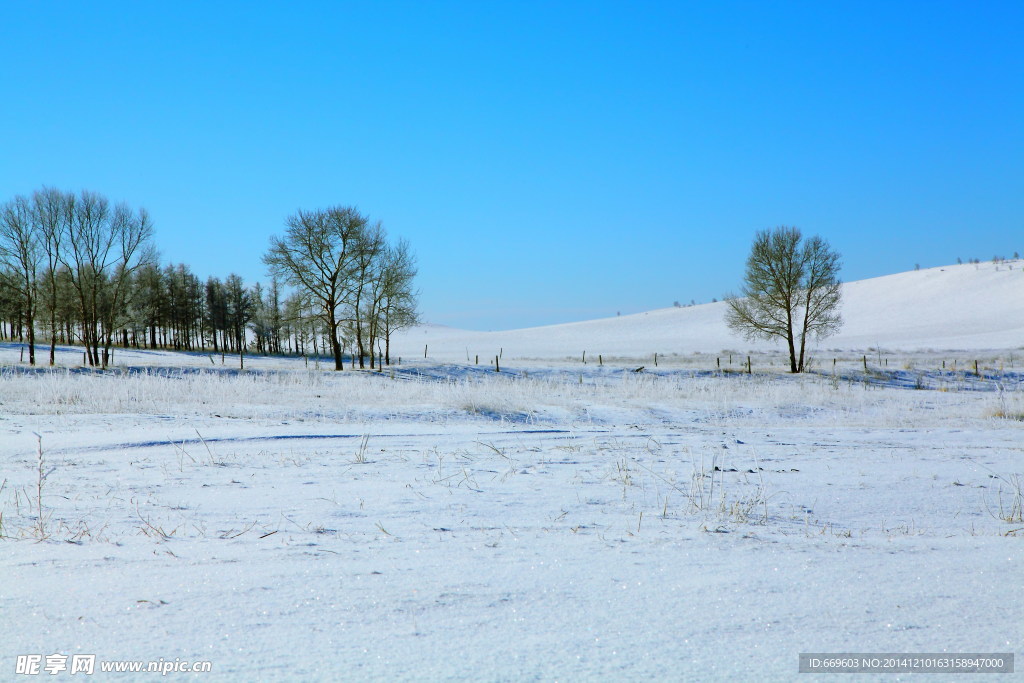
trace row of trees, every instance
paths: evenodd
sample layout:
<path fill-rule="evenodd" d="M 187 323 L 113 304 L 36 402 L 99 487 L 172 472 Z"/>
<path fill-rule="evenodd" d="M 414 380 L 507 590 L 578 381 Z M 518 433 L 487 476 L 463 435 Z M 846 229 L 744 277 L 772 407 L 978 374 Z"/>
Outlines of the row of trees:
<path fill-rule="evenodd" d="M 44 303 L 50 335 L 50 361 L 52 365 L 55 351 L 58 310 L 74 310 L 76 336 L 84 344 L 89 365 L 106 364 L 118 325 L 118 313 L 126 307 L 131 279 L 142 265 L 155 261 L 156 255 L 151 243 L 153 226 L 145 209 L 134 211 L 124 203 L 113 205 L 100 194 L 84 191 L 76 195 L 45 187 L 30 197 L 18 196 L 0 207 L 0 289 L 5 290 L 4 298 L 15 303 L 18 328 L 27 335 L 30 363 L 34 364 L 38 312 Z"/>
<path fill-rule="evenodd" d="M 263 260 L 273 277 L 270 285 L 247 288 L 239 275 L 202 282 L 184 265 L 158 267 L 150 215 L 87 190 L 75 194 L 44 187 L 28 197 L 17 196 L 0 207 L 0 339 L 7 333 L 27 341 L 30 364 L 35 364 L 36 337 L 40 329 L 50 341 L 49 363 L 54 364 L 56 343 L 82 342 L 89 365 L 107 366 L 113 344 L 138 347 L 243 352 L 252 341 L 258 353 L 318 353 L 329 349 L 338 370 L 342 369 L 346 347 L 361 366 L 389 363 L 392 333 L 416 323 L 415 259 L 406 240 L 390 243 L 383 227 L 349 205 L 296 213 L 287 218 L 285 235 L 272 237 Z M 757 233 L 747 262 L 742 297 L 729 296 L 726 322 L 731 329 L 749 338 L 780 338 L 787 343 L 793 373 L 804 371 L 808 337 L 825 338 L 841 327 L 839 257 L 821 237 L 804 238 L 797 228 L 781 227 Z M 279 281 L 293 289 L 282 299 Z"/>
<path fill-rule="evenodd" d="M 107 366 L 113 346 L 221 352 L 293 353 L 304 354 L 332 350 L 338 370 L 343 350 L 348 348 L 364 368 L 367 354 L 373 368 L 375 350 L 389 363 L 391 334 L 416 322 L 415 261 L 407 242 L 388 243 L 383 227 L 349 208 L 344 257 L 338 267 L 334 297 L 326 301 L 309 277 L 297 277 L 271 255 L 280 253 L 276 237 L 266 260 L 275 276 L 268 285 L 247 286 L 239 275 L 201 280 L 185 264 L 158 266 L 151 221 L 144 209 L 134 210 L 124 204 L 112 205 L 104 196 L 91 192 L 69 193 L 45 187 L 29 196 L 17 196 L 0 207 L 0 338 L 17 338 L 27 343 L 30 364 L 36 364 L 36 341 L 40 336 L 50 342 L 49 363 L 54 364 L 57 343 L 82 343 L 90 366 Z M 337 260 L 329 249 L 322 254 L 307 250 L 304 259 Z M 288 220 L 289 229 L 304 216 L 315 215 L 302 212 Z M 293 290 L 280 291 L 278 273 Z M 332 246 L 327 242 L 307 245 L 311 249 Z"/>

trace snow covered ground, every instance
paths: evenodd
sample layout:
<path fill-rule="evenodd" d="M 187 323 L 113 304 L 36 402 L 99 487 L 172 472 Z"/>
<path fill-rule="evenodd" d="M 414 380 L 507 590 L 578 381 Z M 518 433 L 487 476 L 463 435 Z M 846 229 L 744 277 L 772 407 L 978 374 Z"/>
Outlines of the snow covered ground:
<path fill-rule="evenodd" d="M 664 349 L 671 356 L 654 367 L 644 346 L 627 347 L 608 321 L 591 324 L 602 336 L 585 363 L 557 345 L 551 328 L 513 333 L 524 343 L 505 347 L 501 369 L 465 362 L 466 348 L 437 346 L 459 363 L 411 357 L 381 373 L 332 371 L 294 359 L 247 358 L 245 371 L 204 355 L 116 351 L 116 369 L 103 373 L 79 369 L 80 351 L 64 347 L 59 370 L 31 370 L 19 362 L 20 346 L 0 344 L 0 550 L 0 669 L 13 681 L 18 655 L 89 654 L 101 661 L 212 661 L 212 673 L 170 675 L 197 680 L 793 680 L 801 652 L 1011 652 L 1024 657 L 1024 373 L 1021 342 L 998 344 L 1019 317 L 1019 303 L 974 325 L 927 343 L 931 323 L 906 311 L 873 315 L 907 324 L 870 342 L 887 353 L 837 342 L 837 368 L 819 356 L 816 373 L 794 378 L 781 371 L 781 356 L 762 351 L 750 376 L 734 364 L 715 371 L 721 348 L 747 346 L 732 339 Z M 857 298 L 849 295 L 848 324 L 854 325 Z M 695 314 L 699 307 L 647 316 Z M 930 273 L 894 275 L 909 282 Z"/>
<path fill-rule="evenodd" d="M 844 327 L 838 335 L 816 345 L 817 356 L 832 358 L 833 350 L 858 351 L 881 345 L 885 349 L 904 351 L 1009 349 L 1024 347 L 1024 260 L 945 266 L 846 283 L 843 292 Z M 723 322 L 727 304 L 719 302 L 688 307 L 670 308 L 600 320 L 501 332 L 478 332 L 426 325 L 403 334 L 394 346 L 395 355 L 423 358 L 425 344 L 430 358 L 448 361 L 462 361 L 479 355 L 482 362 L 501 352 L 504 358 L 580 359 L 584 351 L 596 361 L 598 354 L 609 356 L 652 357 L 655 352 L 664 355 L 719 354 L 724 350 L 764 352 L 778 347 L 774 342 L 748 342 L 732 334 Z"/>

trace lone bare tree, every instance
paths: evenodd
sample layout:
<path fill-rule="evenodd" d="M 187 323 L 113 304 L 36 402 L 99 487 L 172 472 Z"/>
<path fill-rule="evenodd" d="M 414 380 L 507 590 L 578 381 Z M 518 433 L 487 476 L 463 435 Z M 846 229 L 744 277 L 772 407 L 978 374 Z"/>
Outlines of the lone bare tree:
<path fill-rule="evenodd" d="M 807 337 L 821 339 L 836 333 L 843 323 L 839 310 L 841 300 L 840 257 L 819 235 L 804 239 L 799 228 L 783 227 L 757 232 L 747 261 L 743 287 L 739 297 L 729 296 L 726 322 L 730 329 L 748 339 L 763 339 L 780 338 L 787 342 L 792 373 L 804 372 Z"/>

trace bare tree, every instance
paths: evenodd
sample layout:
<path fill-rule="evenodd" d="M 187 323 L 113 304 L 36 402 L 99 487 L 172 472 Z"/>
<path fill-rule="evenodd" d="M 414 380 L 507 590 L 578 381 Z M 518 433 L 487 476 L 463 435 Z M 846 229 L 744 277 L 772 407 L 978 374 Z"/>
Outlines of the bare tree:
<path fill-rule="evenodd" d="M 264 304 L 266 323 L 269 333 L 269 352 L 282 354 L 282 333 L 284 326 L 278 279 L 272 278 Z"/>
<path fill-rule="evenodd" d="M 309 356 L 309 346 L 313 344 L 318 335 L 317 324 L 323 321 L 323 315 L 316 315 L 317 306 L 311 303 L 309 293 L 300 290 L 292 293 L 285 299 L 283 316 L 285 323 L 290 329 L 296 345 L 295 352 L 303 356 Z"/>
<path fill-rule="evenodd" d="M 298 288 L 313 301 L 326 326 L 336 370 L 343 370 L 343 358 L 341 342 L 339 338 L 340 309 L 351 289 L 350 279 L 355 268 L 355 253 L 368 220 L 353 207 L 338 207 L 307 212 L 301 210 L 286 219 L 286 231 L 284 237 L 272 236 L 270 248 L 263 258 L 270 271 L 288 285 Z"/>
<path fill-rule="evenodd" d="M 807 336 L 823 339 L 837 332 L 842 323 L 839 310 L 841 300 L 840 259 L 824 239 L 817 236 L 804 240 L 800 230 L 794 227 L 780 227 L 757 232 L 747 261 L 743 287 L 740 297 L 729 296 L 726 322 L 730 329 L 748 339 L 763 339 L 780 338 L 787 342 L 792 373 L 804 371 Z"/>
<path fill-rule="evenodd" d="M 90 366 L 106 366 L 115 330 L 132 276 L 141 265 L 155 261 L 156 253 L 150 243 L 153 229 L 147 213 L 143 208 L 136 214 L 123 203 L 111 208 L 107 199 L 100 194 L 84 191 L 76 199 L 73 212 L 63 242 L 66 246 L 60 253 L 60 261 L 68 269 L 80 306 L 82 339 Z M 101 341 L 103 345 L 102 356 L 100 352 Z"/>
<path fill-rule="evenodd" d="M 377 308 L 378 326 L 385 343 L 384 354 L 384 362 L 390 365 L 390 343 L 392 334 L 397 331 L 417 324 L 418 320 L 417 305 L 418 293 L 412 285 L 417 273 L 416 261 L 408 242 L 403 239 L 386 250 L 380 280 L 380 301 Z"/>
<path fill-rule="evenodd" d="M 246 330 L 254 312 L 254 302 L 250 291 L 245 287 L 243 278 L 239 275 L 233 273 L 226 278 L 224 286 L 228 327 L 234 340 L 234 344 L 239 354 L 244 357 L 246 350 Z"/>
<path fill-rule="evenodd" d="M 25 324 L 27 328 L 30 365 L 35 365 L 35 315 L 36 309 L 37 273 L 43 255 L 38 232 L 34 228 L 32 205 L 28 199 L 22 196 L 17 196 L 0 208 L 0 271 L 5 271 L 3 277 L 7 284 L 21 299 Z"/>
<path fill-rule="evenodd" d="M 379 221 L 360 232 L 355 244 L 352 276 L 349 289 L 349 300 L 352 317 L 350 321 L 354 332 L 356 349 L 361 369 L 365 367 L 365 356 L 369 350 L 371 368 L 374 368 L 374 343 L 376 328 L 376 299 L 374 290 L 379 283 L 386 243 L 385 232 L 382 225 Z"/>
<path fill-rule="evenodd" d="M 33 203 L 34 221 L 39 234 L 45 258 L 45 285 L 50 335 L 49 365 L 55 365 L 56 342 L 58 334 L 57 325 L 58 295 L 59 291 L 58 276 L 62 235 L 65 234 L 73 214 L 74 195 L 51 188 L 45 187 L 33 193 Z"/>

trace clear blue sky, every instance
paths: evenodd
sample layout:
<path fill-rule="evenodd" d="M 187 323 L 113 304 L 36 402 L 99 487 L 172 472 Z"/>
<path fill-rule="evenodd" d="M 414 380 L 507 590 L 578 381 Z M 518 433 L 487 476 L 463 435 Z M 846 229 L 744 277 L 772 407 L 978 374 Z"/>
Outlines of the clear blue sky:
<path fill-rule="evenodd" d="M 753 232 L 785 223 L 826 237 L 844 257 L 844 280 L 1024 251 L 1024 2 L 679 2 L 358 2 L 291 3 L 5 2 L 0 7 L 0 201 L 47 184 L 70 190 L 88 188 L 151 211 L 164 262 L 187 262 L 200 277 L 238 272 L 250 282 L 267 279 L 260 257 L 288 214 L 300 209 L 352 204 L 410 242 L 419 257 L 422 313 L 431 322 L 478 329 L 501 329 L 606 316 L 716 298 L 738 287 Z"/>

